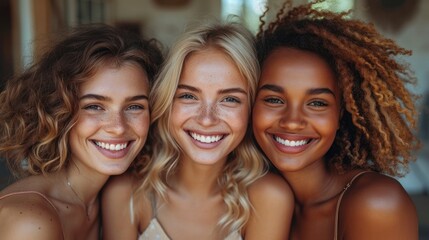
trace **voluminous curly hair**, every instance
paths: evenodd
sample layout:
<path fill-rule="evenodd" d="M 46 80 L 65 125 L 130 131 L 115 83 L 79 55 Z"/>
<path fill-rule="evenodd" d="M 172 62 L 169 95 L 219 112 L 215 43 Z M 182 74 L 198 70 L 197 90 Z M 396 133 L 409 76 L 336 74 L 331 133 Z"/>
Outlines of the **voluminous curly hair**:
<path fill-rule="evenodd" d="M 379 33 L 372 24 L 348 18 L 349 12 L 337 13 L 312 8 L 318 1 L 293 8 L 291 2 L 287 1 L 276 15 L 276 19 L 267 25 L 262 19 L 267 14 L 268 9 L 261 18 L 260 30 L 257 36 L 257 48 L 259 61 L 262 66 L 268 55 L 276 49 L 282 47 L 299 49 L 317 54 L 326 60 L 336 77 L 337 83 L 342 93 L 342 115 L 340 121 L 340 127 L 333 145 L 325 156 L 326 162 L 331 169 L 341 172 L 357 168 L 368 169 L 391 175 L 401 175 L 406 172 L 408 163 L 416 158 L 413 151 L 418 148 L 419 142 L 414 133 L 416 122 L 416 111 L 414 103 L 416 96 L 407 89 L 406 84 L 415 84 L 416 80 L 407 63 L 400 62 L 399 55 L 411 55 L 410 51 L 399 46 L 392 40 L 386 38 Z"/>
<path fill-rule="evenodd" d="M 69 133 L 76 122 L 79 102 L 79 91 L 81 84 L 95 75 L 98 69 L 107 66 L 119 67 L 125 64 L 134 64 L 142 68 L 146 73 L 151 85 L 163 58 L 156 41 L 146 41 L 135 35 L 104 24 L 82 26 L 72 29 L 66 37 L 60 40 L 37 61 L 21 74 L 9 80 L 5 88 L 0 94 L 0 156 L 6 159 L 9 166 L 14 175 L 18 177 L 29 175 L 46 174 L 58 171 L 67 163 L 70 154 L 68 140 Z"/>
<path fill-rule="evenodd" d="M 170 125 L 173 101 L 185 60 L 190 54 L 210 48 L 218 49 L 230 57 L 235 63 L 241 73 L 247 81 L 249 100 L 249 109 L 254 103 L 259 75 L 259 68 L 252 34 L 238 23 L 218 23 L 211 22 L 189 30 L 182 35 L 170 51 L 168 56 L 149 97 L 150 105 L 152 112 L 152 121 L 151 138 L 153 142 L 152 157 L 149 162 L 141 164 L 147 166 L 139 172 L 139 178 L 143 181 L 137 189 L 135 195 L 140 196 L 146 196 L 154 201 L 160 200 L 167 201 L 166 192 L 169 187 L 169 178 L 176 172 L 182 151 L 170 133 Z M 256 147 L 252 138 L 250 123 L 245 138 L 230 155 L 218 179 L 218 183 L 222 190 L 223 197 L 227 210 L 219 221 L 219 227 L 230 232 L 240 230 L 248 220 L 251 212 L 251 206 L 248 196 L 247 187 L 266 172 L 266 164 Z"/>

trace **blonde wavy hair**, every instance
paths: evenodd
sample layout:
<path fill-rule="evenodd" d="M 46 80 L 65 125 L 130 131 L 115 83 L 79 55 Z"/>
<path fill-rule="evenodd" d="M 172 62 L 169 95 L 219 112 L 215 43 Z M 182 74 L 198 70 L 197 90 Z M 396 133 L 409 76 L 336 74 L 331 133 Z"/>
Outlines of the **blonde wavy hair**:
<path fill-rule="evenodd" d="M 144 166 L 138 173 L 139 177 L 142 181 L 136 191 L 137 196 L 141 191 L 152 200 L 160 199 L 167 201 L 166 192 L 169 187 L 169 177 L 173 175 L 177 167 L 181 154 L 181 149 L 170 134 L 170 122 L 173 100 L 179 81 L 184 61 L 191 53 L 201 51 L 208 48 L 216 48 L 228 55 L 234 61 L 240 72 L 248 82 L 249 107 L 252 106 L 255 98 L 259 75 L 259 70 L 254 43 L 254 38 L 250 32 L 239 24 L 230 22 L 225 24 L 210 22 L 196 28 L 189 30 L 182 35 L 171 49 L 150 95 L 150 106 L 152 113 L 152 128 L 151 132 L 152 154 L 151 159 L 141 159 Z M 255 146 L 249 123 L 246 135 L 237 148 L 230 154 L 221 174 L 218 179 L 218 183 L 221 187 L 223 197 L 227 210 L 218 223 L 221 228 L 230 231 L 240 231 L 248 221 L 252 207 L 248 196 L 247 189 L 250 184 L 265 173 L 267 164 Z"/>
<path fill-rule="evenodd" d="M 416 119 L 416 108 L 414 104 L 416 96 L 407 89 L 406 84 L 415 84 L 416 79 L 408 64 L 400 61 L 399 56 L 411 55 L 411 51 L 404 49 L 378 32 L 372 24 L 348 18 L 348 12 L 338 13 L 314 9 L 313 4 L 323 1 L 318 1 L 293 8 L 291 1 L 286 1 L 283 8 L 279 10 L 274 21 L 268 24 L 261 20 L 260 30 L 257 36 L 257 48 L 259 61 L 261 65 L 271 52 L 280 47 L 293 48 L 311 52 L 321 56 L 330 66 L 335 75 L 342 94 L 341 104 L 343 111 L 339 129 L 333 145 L 325 157 L 326 163 L 331 169 L 340 172 L 356 169 L 367 169 L 395 176 L 401 176 L 407 169 L 408 163 L 416 159 L 415 150 L 421 145 L 415 135 Z"/>

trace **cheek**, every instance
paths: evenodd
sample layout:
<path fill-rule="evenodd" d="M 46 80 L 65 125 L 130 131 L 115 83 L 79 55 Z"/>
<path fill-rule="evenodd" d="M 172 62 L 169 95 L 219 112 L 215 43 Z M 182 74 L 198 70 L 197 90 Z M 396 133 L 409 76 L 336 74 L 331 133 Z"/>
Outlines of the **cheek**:
<path fill-rule="evenodd" d="M 252 115 L 253 125 L 253 127 L 256 135 L 259 131 L 264 131 L 264 129 L 269 127 L 274 124 L 274 122 L 278 120 L 280 115 L 282 114 L 277 112 L 267 110 L 261 106 L 255 105 Z"/>
<path fill-rule="evenodd" d="M 76 123 L 71 130 L 75 136 L 78 135 L 88 135 L 97 130 L 102 125 L 104 121 L 103 117 L 102 117 L 98 115 L 91 115 L 81 114 L 78 119 Z"/>
<path fill-rule="evenodd" d="M 126 116 L 128 125 L 139 137 L 146 138 L 147 135 L 149 130 L 150 124 L 150 119 L 149 114 L 141 114 L 143 115 L 133 116 Z"/>
<path fill-rule="evenodd" d="M 222 119 L 229 124 L 231 128 L 235 130 L 237 133 L 240 132 L 240 134 L 244 136 L 247 130 L 247 129 L 249 122 L 250 112 L 249 107 L 245 106 L 234 109 L 223 108 L 218 112 L 218 117 Z"/>
<path fill-rule="evenodd" d="M 316 126 L 320 126 L 319 129 L 319 130 L 323 136 L 333 139 L 334 139 L 336 135 L 337 130 L 339 125 L 339 120 L 337 114 L 332 113 L 330 116 L 331 117 L 324 117 L 312 118 L 314 119 L 314 123 Z"/>

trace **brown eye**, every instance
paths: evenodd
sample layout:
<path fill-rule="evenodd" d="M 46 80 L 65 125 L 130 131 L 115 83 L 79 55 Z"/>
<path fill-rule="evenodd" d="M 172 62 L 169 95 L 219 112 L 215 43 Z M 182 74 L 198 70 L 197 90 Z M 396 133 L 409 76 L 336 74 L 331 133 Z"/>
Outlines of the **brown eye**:
<path fill-rule="evenodd" d="M 270 98 L 265 98 L 264 101 L 270 104 L 282 104 L 284 103 L 281 99 L 272 97 L 268 97 Z"/>
<path fill-rule="evenodd" d="M 308 104 L 309 106 L 318 107 L 324 107 L 329 105 L 325 102 L 323 101 L 313 101 Z"/>

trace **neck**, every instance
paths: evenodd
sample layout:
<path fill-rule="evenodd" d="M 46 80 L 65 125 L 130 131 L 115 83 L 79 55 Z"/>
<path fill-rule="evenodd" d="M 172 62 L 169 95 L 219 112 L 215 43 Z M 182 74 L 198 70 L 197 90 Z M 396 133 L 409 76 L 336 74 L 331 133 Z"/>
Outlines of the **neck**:
<path fill-rule="evenodd" d="M 334 173 L 329 173 L 324 166 L 312 167 L 311 166 L 302 170 L 294 172 L 281 172 L 290 185 L 294 193 L 297 204 L 301 206 L 305 206 L 318 204 L 326 201 L 337 195 L 342 188 L 343 184 L 340 176 Z"/>
<path fill-rule="evenodd" d="M 220 189 L 218 182 L 219 177 L 223 168 L 224 162 L 212 165 L 207 165 L 199 164 L 181 159 L 179 164 L 177 173 L 174 178 L 175 178 L 175 183 L 173 187 L 176 191 L 202 197 L 206 197 L 215 195 L 219 193 Z"/>
<path fill-rule="evenodd" d="M 93 204 L 97 201 L 98 194 L 101 189 L 107 180 L 108 176 L 96 174 L 97 173 L 85 173 L 72 166 L 67 168 L 61 173 L 67 184 L 87 207 Z"/>

